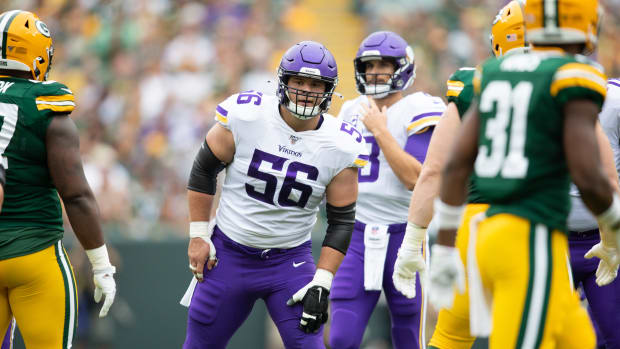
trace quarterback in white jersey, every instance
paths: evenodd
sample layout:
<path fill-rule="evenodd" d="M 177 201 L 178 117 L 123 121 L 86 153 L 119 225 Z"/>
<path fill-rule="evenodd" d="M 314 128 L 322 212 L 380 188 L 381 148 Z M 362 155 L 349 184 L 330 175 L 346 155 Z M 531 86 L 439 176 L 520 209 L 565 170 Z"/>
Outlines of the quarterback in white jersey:
<path fill-rule="evenodd" d="M 189 303 L 188 324 L 184 348 L 225 348 L 230 338 L 248 316 L 257 299 L 264 300 L 287 348 L 323 348 L 322 326 L 327 320 L 328 297 L 334 275 L 347 251 L 354 223 L 358 168 L 366 164 L 363 137 L 353 126 L 326 114 L 337 82 L 337 67 L 333 56 L 323 45 L 308 40 L 291 47 L 284 55 L 279 66 L 277 98 L 252 91 L 233 95 L 216 107 L 216 123 L 209 132 L 194 162 L 188 185 L 190 220 L 189 267 L 196 276 L 182 303 Z M 319 205 L 326 197 L 328 226 L 319 261 L 315 267 L 311 253 L 310 235 Z M 209 221 L 217 173 L 226 167 L 226 176 L 213 230 Z"/>
<path fill-rule="evenodd" d="M 371 34 L 361 44 L 354 62 L 357 86 L 360 97 L 344 103 L 339 118 L 352 124 L 362 132 L 368 152 L 368 164 L 358 172 L 359 192 L 356 211 L 356 221 L 350 247 L 341 267 L 336 275 L 331 295 L 332 305 L 332 323 L 330 331 L 330 345 L 335 348 L 359 348 L 370 316 L 383 289 L 389 306 L 392 323 L 392 342 L 395 348 L 424 347 L 420 342 L 420 323 L 422 311 L 421 295 L 414 299 L 407 299 L 395 289 L 391 279 L 396 254 L 404 236 L 410 196 L 419 174 L 434 127 L 445 109 L 442 99 L 419 92 L 404 97 L 402 92 L 412 84 L 415 76 L 415 65 L 413 51 L 401 37 L 393 32 L 382 31 Z"/>
<path fill-rule="evenodd" d="M 368 96 L 363 95 L 344 103 L 338 117 L 349 122 L 361 132 L 365 140 L 369 152 L 368 165 L 361 169 L 358 176 L 358 200 L 356 208 L 356 220 L 363 222 L 372 222 L 387 224 L 403 223 L 403 217 L 407 217 L 410 197 L 416 177 L 415 172 L 402 175 L 412 177 L 402 181 L 391 165 L 386 152 L 382 150 L 375 136 L 364 124 L 360 119 L 365 107 L 369 107 L 373 100 Z M 404 97 L 386 109 L 387 123 L 387 130 L 394 139 L 400 150 L 405 151 L 403 155 L 414 158 L 420 163 L 424 162 L 426 151 L 426 145 L 432 134 L 432 127 L 436 125 L 445 108 L 445 104 L 441 98 L 432 96 L 421 92 L 417 92 Z"/>

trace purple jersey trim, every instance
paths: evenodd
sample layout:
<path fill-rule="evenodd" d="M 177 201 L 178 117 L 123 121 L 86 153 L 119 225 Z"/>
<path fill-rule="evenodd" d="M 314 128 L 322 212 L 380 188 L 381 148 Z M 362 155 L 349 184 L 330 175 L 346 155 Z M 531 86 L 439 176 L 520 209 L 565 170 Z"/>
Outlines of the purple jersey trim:
<path fill-rule="evenodd" d="M 412 118 L 410 122 L 413 122 L 422 118 L 432 116 L 440 116 L 444 113 L 443 112 L 436 112 L 429 112 L 417 115 Z"/>
<path fill-rule="evenodd" d="M 225 116 L 227 116 L 228 112 L 229 111 L 227 111 L 219 105 L 216 107 L 216 111 L 222 115 Z"/>
<path fill-rule="evenodd" d="M 616 81 L 609 80 L 608 83 L 609 85 L 613 85 L 617 87 L 620 87 L 620 82 Z"/>
<path fill-rule="evenodd" d="M 414 134 L 408 137 L 407 142 L 405 145 L 404 149 L 407 153 L 411 155 L 417 160 L 421 163 L 423 163 L 425 159 L 430 140 L 433 133 L 432 131 L 428 131 L 420 134 Z"/>

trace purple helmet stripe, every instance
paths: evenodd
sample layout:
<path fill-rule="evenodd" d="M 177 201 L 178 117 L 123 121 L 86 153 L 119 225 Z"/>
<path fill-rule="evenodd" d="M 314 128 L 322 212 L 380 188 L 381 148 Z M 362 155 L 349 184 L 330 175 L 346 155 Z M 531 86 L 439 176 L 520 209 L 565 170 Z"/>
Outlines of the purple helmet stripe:
<path fill-rule="evenodd" d="M 222 115 L 225 116 L 227 116 L 228 112 L 223 108 L 219 105 L 216 107 L 216 111 Z"/>
<path fill-rule="evenodd" d="M 413 117 L 410 122 L 413 122 L 422 118 L 432 116 L 440 116 L 444 113 L 442 112 L 429 112 L 421 114 L 420 114 Z"/>

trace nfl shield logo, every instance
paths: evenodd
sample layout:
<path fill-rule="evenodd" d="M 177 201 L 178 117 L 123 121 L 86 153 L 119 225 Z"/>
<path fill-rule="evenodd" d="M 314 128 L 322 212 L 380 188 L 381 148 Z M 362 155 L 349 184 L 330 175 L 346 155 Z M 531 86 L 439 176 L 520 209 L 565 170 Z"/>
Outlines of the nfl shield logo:
<path fill-rule="evenodd" d="M 379 229 L 379 227 L 375 226 L 374 225 L 371 229 L 371 231 L 372 235 L 376 235 Z"/>
<path fill-rule="evenodd" d="M 297 141 L 301 139 L 301 137 L 297 137 L 297 136 L 292 135 L 289 137 L 291 144 L 295 144 Z"/>

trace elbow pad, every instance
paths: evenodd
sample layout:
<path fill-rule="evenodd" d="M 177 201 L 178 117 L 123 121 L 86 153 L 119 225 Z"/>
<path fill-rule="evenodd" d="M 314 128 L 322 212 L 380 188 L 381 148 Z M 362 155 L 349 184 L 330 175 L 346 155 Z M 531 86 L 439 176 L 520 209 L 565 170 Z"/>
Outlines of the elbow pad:
<path fill-rule="evenodd" d="M 211 195 L 215 195 L 217 184 L 217 176 L 221 170 L 225 168 L 226 164 L 219 160 L 212 152 L 205 140 L 194 161 L 190 174 L 187 189 Z"/>
<path fill-rule="evenodd" d="M 337 207 L 333 206 L 328 203 L 326 205 L 327 219 L 328 225 L 325 238 L 324 238 L 322 246 L 327 246 L 335 249 L 346 255 L 354 227 L 355 219 L 355 208 L 356 204 L 354 201 L 352 204 L 342 207 Z"/>

